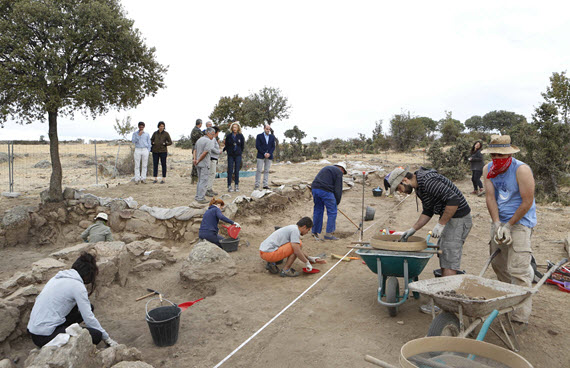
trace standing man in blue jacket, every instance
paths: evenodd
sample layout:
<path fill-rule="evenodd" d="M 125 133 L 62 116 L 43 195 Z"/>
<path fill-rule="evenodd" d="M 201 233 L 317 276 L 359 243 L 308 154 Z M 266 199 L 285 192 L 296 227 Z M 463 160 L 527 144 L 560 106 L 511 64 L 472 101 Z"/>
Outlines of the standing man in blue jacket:
<path fill-rule="evenodd" d="M 264 124 L 264 132 L 256 136 L 257 162 L 257 166 L 255 183 L 254 190 L 259 189 L 262 170 L 264 175 L 263 182 L 263 189 L 269 189 L 268 182 L 269 171 L 273 157 L 273 153 L 275 149 L 275 137 L 271 133 L 271 128 L 269 124 Z"/>
<path fill-rule="evenodd" d="M 347 174 L 346 165 L 343 161 L 334 165 L 322 168 L 317 175 L 311 185 L 314 203 L 313 219 L 312 236 L 320 241 L 319 235 L 322 231 L 324 210 L 325 206 L 327 211 L 327 220 L 326 233 L 324 237 L 325 240 L 339 240 L 333 234 L 336 228 L 337 205 L 341 202 L 343 183 L 343 175 Z"/>

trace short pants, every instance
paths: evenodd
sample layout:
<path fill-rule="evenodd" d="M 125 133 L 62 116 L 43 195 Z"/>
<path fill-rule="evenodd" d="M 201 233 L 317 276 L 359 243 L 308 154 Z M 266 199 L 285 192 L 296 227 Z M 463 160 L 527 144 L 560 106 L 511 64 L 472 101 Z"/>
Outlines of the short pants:
<path fill-rule="evenodd" d="M 291 241 L 282 245 L 276 250 L 272 252 L 266 252 L 260 251 L 260 255 L 262 259 L 268 262 L 277 262 L 282 260 L 290 256 L 294 253 Z M 300 245 L 302 246 L 302 242 Z"/>
<path fill-rule="evenodd" d="M 461 270 L 460 266 L 461 262 L 462 252 L 463 245 L 472 227 L 472 218 L 469 213 L 465 216 L 460 218 L 453 218 L 448 221 L 437 244 L 442 252 L 440 256 L 440 267 L 457 271 Z"/>

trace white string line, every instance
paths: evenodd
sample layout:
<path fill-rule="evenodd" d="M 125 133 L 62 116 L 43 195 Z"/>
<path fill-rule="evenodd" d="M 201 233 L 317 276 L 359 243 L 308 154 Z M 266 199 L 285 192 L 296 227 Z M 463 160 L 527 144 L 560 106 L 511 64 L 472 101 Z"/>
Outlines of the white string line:
<path fill-rule="evenodd" d="M 256 336 L 261 332 L 275 320 L 288 309 L 298 300 L 312 288 L 331 271 L 345 258 L 354 250 L 351 249 L 335 264 L 325 273 L 295 299 L 270 320 L 251 336 L 221 361 L 213 368 L 219 367 L 236 353 Z"/>

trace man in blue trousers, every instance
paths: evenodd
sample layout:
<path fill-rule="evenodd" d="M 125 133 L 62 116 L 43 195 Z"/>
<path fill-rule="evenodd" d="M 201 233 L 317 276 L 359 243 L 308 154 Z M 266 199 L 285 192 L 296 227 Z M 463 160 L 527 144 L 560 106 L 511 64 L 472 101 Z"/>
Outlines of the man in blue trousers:
<path fill-rule="evenodd" d="M 323 223 L 324 208 L 326 207 L 327 213 L 327 220 L 326 233 L 324 237 L 325 240 L 339 240 L 333 234 L 336 228 L 337 205 L 341 202 L 343 183 L 343 175 L 347 174 L 346 165 L 343 161 L 334 165 L 324 167 L 317 175 L 311 185 L 314 203 L 313 220 L 312 234 L 314 238 L 320 240 L 319 235 L 322 231 Z"/>
<path fill-rule="evenodd" d="M 269 189 L 268 183 L 269 171 L 273 157 L 273 153 L 275 149 L 275 137 L 271 133 L 271 128 L 269 124 L 265 124 L 264 128 L 264 132 L 256 136 L 257 162 L 257 166 L 254 189 L 255 190 L 260 188 L 261 175 L 263 171 L 263 189 Z"/>

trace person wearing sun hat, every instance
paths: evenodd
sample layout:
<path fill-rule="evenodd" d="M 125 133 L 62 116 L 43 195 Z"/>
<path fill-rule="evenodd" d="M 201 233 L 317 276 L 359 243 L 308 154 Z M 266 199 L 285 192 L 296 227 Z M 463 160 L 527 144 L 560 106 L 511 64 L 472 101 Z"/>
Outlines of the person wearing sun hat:
<path fill-rule="evenodd" d="M 513 154 L 519 152 L 519 148 L 511 144 L 511 138 L 507 135 L 492 135 L 489 146 L 481 153 L 489 153 L 493 161 L 485 166 L 483 172 L 487 206 L 492 222 L 491 231 L 490 250 L 492 254 L 497 248 L 501 250 L 491 263 L 499 281 L 530 287 L 534 276 L 531 265 L 531 240 L 532 230 L 537 224 L 536 208 L 534 196 L 535 183 L 532 171 L 528 165 L 512 157 Z M 511 319 L 519 325 L 525 327 L 528 323 L 532 308 L 532 298 L 528 298 L 521 306 L 513 311 Z"/>
<path fill-rule="evenodd" d="M 84 242 L 94 243 L 99 242 L 109 242 L 113 241 L 111 230 L 107 225 L 108 217 L 107 213 L 100 212 L 94 219 L 95 223 L 90 226 L 80 235 Z"/>
<path fill-rule="evenodd" d="M 422 168 L 412 173 L 407 169 L 397 168 L 392 171 L 389 178 L 390 194 L 397 191 L 404 194 L 410 194 L 415 190 L 418 197 L 422 202 L 423 210 L 419 218 L 413 226 L 402 234 L 400 241 L 407 241 L 409 237 L 428 223 L 434 214 L 440 215 L 439 219 L 432 232 L 432 237 L 439 238 L 438 245 L 442 252 L 439 258 L 442 276 L 448 276 L 455 275 L 460 268 L 463 245 L 472 227 L 472 219 L 470 213 L 470 208 L 465 198 L 459 189 L 448 179 L 433 169 Z"/>

